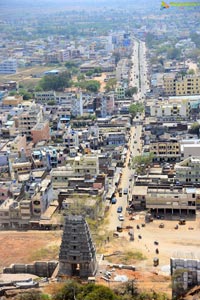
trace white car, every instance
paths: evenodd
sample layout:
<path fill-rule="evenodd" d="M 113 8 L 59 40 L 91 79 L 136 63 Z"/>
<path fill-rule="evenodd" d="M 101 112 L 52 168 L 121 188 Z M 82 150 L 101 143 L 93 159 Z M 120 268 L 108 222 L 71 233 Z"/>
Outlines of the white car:
<path fill-rule="evenodd" d="M 118 217 L 119 221 L 124 221 L 124 217 L 121 213 Z"/>

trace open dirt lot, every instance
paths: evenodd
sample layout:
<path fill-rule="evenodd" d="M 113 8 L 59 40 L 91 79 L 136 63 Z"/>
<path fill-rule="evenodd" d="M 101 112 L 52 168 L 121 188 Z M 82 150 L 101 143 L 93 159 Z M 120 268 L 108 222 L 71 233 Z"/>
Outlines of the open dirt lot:
<path fill-rule="evenodd" d="M 49 232 L 51 231 L 29 231 L 25 232 L 7 231 L 0 231 L 0 270 L 1 272 L 3 267 L 8 266 L 12 263 L 30 263 L 36 260 L 49 259 L 58 259 L 58 252 L 61 239 L 61 232 L 59 231 Z"/>
<path fill-rule="evenodd" d="M 187 221 L 185 225 L 179 225 L 178 230 L 174 229 L 175 225 L 179 223 L 177 221 L 155 220 L 144 227 L 140 226 L 144 221 L 144 215 L 140 214 L 136 215 L 135 220 L 129 220 L 129 217 L 127 213 L 125 222 L 123 223 L 123 227 L 129 225 L 133 226 L 134 236 L 134 241 L 130 241 L 129 230 L 125 229 L 122 233 L 118 233 L 120 237 L 115 239 L 110 246 L 108 242 L 105 246 L 105 253 L 111 253 L 113 249 L 117 249 L 118 251 L 122 251 L 126 248 L 126 251 L 136 250 L 142 252 L 146 259 L 137 264 L 139 268 L 152 269 L 152 262 L 154 257 L 157 256 L 159 258 L 159 266 L 156 268 L 161 271 L 165 271 L 165 267 L 170 264 L 170 257 L 195 258 L 200 259 L 200 220 L 198 217 L 196 221 Z M 159 228 L 160 223 L 164 223 L 164 228 Z M 155 250 L 157 248 L 159 249 L 159 253 L 160 254 L 156 255 Z M 153 241 L 158 241 L 159 245 L 155 245 Z M 136 229 L 137 225 L 139 225 L 141 229 Z M 141 238 L 138 238 L 138 235 L 141 235 Z"/>

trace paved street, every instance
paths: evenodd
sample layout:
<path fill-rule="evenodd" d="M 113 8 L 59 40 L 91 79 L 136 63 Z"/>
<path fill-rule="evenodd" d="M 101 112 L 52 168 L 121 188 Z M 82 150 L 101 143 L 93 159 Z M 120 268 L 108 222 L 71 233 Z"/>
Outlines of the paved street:
<path fill-rule="evenodd" d="M 144 100 L 147 91 L 149 87 L 148 85 L 147 72 L 146 52 L 146 48 L 145 43 L 135 38 L 134 43 L 132 57 L 132 68 L 130 72 L 130 86 L 133 87 L 137 87 L 138 91 L 137 95 L 134 96 L 135 100 Z"/>
<path fill-rule="evenodd" d="M 141 154 L 142 147 L 141 140 L 142 129 L 142 125 L 133 125 L 130 130 L 130 134 L 129 147 L 127 152 L 125 165 L 122 169 L 122 174 L 120 183 L 118 188 L 122 188 L 122 192 L 126 188 L 128 188 L 128 195 L 123 193 L 121 198 L 117 192 L 116 199 L 117 197 L 117 203 L 110 206 L 109 213 L 109 223 L 107 227 L 109 231 L 116 231 L 116 226 L 123 226 L 123 221 L 118 220 L 119 213 L 117 213 L 117 209 L 120 205 L 123 208 L 122 215 L 125 216 L 125 213 L 128 202 L 128 200 L 132 198 L 132 190 L 134 183 L 134 170 L 130 166 L 133 157 Z M 135 100 L 141 101 L 143 102 L 145 98 L 146 92 L 148 89 L 147 75 L 146 52 L 146 48 L 145 43 L 137 39 L 134 40 L 132 59 L 132 68 L 130 71 L 130 86 L 134 87 L 135 85 L 138 89 L 137 95 L 134 95 Z M 137 124 L 140 119 L 135 119 L 132 123 Z"/>
<path fill-rule="evenodd" d="M 134 174 L 134 170 L 129 167 L 129 160 L 132 160 L 132 156 L 133 157 L 140 154 L 139 153 L 138 149 L 141 149 L 141 140 L 140 140 L 142 129 L 142 125 L 137 125 L 139 126 L 132 126 L 131 129 L 131 133 L 129 143 L 129 148 L 127 152 L 126 160 L 125 165 L 122 169 L 122 173 L 121 180 L 119 186 L 123 190 L 128 187 L 128 195 L 124 195 L 124 193 L 123 193 L 121 198 L 117 192 L 116 199 L 117 197 L 117 203 L 110 206 L 109 213 L 109 223 L 107 227 L 109 231 L 116 231 L 116 227 L 119 226 L 123 226 L 123 222 L 119 221 L 118 219 L 119 213 L 117 213 L 117 208 L 120 206 L 124 207 L 123 208 L 122 215 L 125 216 L 126 206 L 127 208 L 128 199 L 132 197 L 132 193 L 131 192 L 134 179 L 130 181 Z"/>

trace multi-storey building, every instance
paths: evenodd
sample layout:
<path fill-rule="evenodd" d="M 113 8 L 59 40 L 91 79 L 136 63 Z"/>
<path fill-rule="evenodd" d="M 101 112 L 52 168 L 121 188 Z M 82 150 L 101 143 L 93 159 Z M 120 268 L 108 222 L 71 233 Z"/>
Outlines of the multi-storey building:
<path fill-rule="evenodd" d="M 196 213 L 196 199 L 197 197 L 195 188 L 184 188 L 180 186 L 149 186 L 147 190 L 146 199 L 146 208 L 150 210 L 153 215 L 167 215 L 173 217 L 194 216 Z"/>
<path fill-rule="evenodd" d="M 74 171 L 74 173 L 80 176 L 84 176 L 86 175 L 91 177 L 93 176 L 97 176 L 99 173 L 99 163 L 98 156 L 93 154 L 89 154 L 89 155 L 80 156 L 76 156 L 75 158 L 70 159 L 71 161 L 71 163 L 70 163 Z"/>
<path fill-rule="evenodd" d="M 189 109 L 188 102 L 179 101 L 170 102 L 172 101 L 167 101 L 163 102 L 158 102 L 150 107 L 150 115 L 153 116 L 160 118 L 165 118 L 176 119 L 177 117 L 188 118 L 189 116 Z"/>
<path fill-rule="evenodd" d="M 42 103 L 46 103 L 45 104 L 49 102 L 50 101 L 55 101 L 56 97 L 56 95 L 55 91 L 44 91 L 42 92 L 37 92 L 34 94 L 36 102 Z"/>
<path fill-rule="evenodd" d="M 154 154 L 154 160 L 157 161 L 163 162 L 166 161 L 172 161 L 170 162 L 180 161 L 181 155 L 180 144 L 178 140 L 176 139 L 169 139 L 163 140 L 165 139 L 161 140 L 150 141 L 150 145 L 149 148 L 150 152 Z"/>
<path fill-rule="evenodd" d="M 18 129 L 21 134 L 26 135 L 27 139 L 27 140 L 31 140 L 32 138 L 31 132 L 34 126 L 39 123 L 43 121 L 43 114 L 42 109 L 40 106 L 33 104 L 25 111 L 23 110 L 19 113 L 18 118 Z"/>
<path fill-rule="evenodd" d="M 189 75 L 184 77 L 182 78 L 184 79 L 178 79 L 175 84 L 175 95 L 179 96 L 180 95 L 196 95 L 200 94 L 200 76 Z"/>
<path fill-rule="evenodd" d="M 176 95 L 176 88 L 175 83 L 177 79 L 177 74 L 175 73 L 166 73 L 168 74 L 164 74 L 163 79 L 164 94 L 167 96 L 172 96 Z"/>
<path fill-rule="evenodd" d="M 188 75 L 183 77 L 174 73 L 170 74 L 165 74 L 163 78 L 164 92 L 166 96 L 172 96 L 191 95 L 196 95 L 200 94 L 200 76 L 192 75 Z"/>
<path fill-rule="evenodd" d="M 200 156 L 196 157 L 189 157 L 186 159 L 180 162 L 175 165 L 176 176 L 176 180 L 180 182 L 181 183 L 185 183 L 200 184 Z"/>

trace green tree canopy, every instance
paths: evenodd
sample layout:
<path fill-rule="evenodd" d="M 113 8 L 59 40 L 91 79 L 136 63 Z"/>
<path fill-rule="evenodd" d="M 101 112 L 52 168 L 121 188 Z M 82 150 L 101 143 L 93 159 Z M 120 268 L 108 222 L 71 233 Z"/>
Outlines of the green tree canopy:
<path fill-rule="evenodd" d="M 142 113 L 144 111 L 144 107 L 143 104 L 142 104 L 138 102 L 136 103 L 131 104 L 129 108 L 129 112 L 132 116 L 133 119 L 137 114 L 138 113 Z"/>
<path fill-rule="evenodd" d="M 68 61 L 65 63 L 65 67 L 69 69 L 74 68 L 72 67 L 77 67 L 78 65 L 78 63 L 74 61 Z"/>
<path fill-rule="evenodd" d="M 52 90 L 59 91 L 63 91 L 65 87 L 66 88 L 67 88 L 71 86 L 71 73 L 66 71 L 56 75 L 48 74 L 50 75 L 45 75 L 41 80 L 39 84 L 41 88 L 45 91 Z"/>
<path fill-rule="evenodd" d="M 194 69 L 189 69 L 188 72 L 189 75 L 195 75 L 195 73 Z"/>
<path fill-rule="evenodd" d="M 128 89 L 125 91 L 125 96 L 127 97 L 131 97 L 135 94 L 137 94 L 137 87 L 132 87 Z"/>
<path fill-rule="evenodd" d="M 132 167 L 136 169 L 136 173 L 140 175 L 142 175 L 146 174 L 146 171 L 150 164 L 152 163 L 154 155 L 152 154 L 154 153 L 150 153 L 147 155 L 143 155 L 135 156 L 132 161 Z"/>
<path fill-rule="evenodd" d="M 178 59 L 176 60 L 180 59 L 181 51 L 180 49 L 174 48 L 169 48 L 167 51 L 167 58 L 170 59 Z"/>
<path fill-rule="evenodd" d="M 90 80 L 86 81 L 87 80 L 83 81 L 82 81 L 75 83 L 75 86 L 79 87 L 86 90 L 90 92 L 98 92 L 100 88 L 100 84 L 99 81 L 95 80 Z"/>
<path fill-rule="evenodd" d="M 33 94 L 24 89 L 19 89 L 19 94 L 23 96 L 23 100 L 28 100 L 32 98 L 33 98 Z"/>
<path fill-rule="evenodd" d="M 107 82 L 105 88 L 106 91 L 108 92 L 114 90 L 115 90 L 117 82 L 117 79 L 115 78 L 110 78 Z"/>
<path fill-rule="evenodd" d="M 189 130 L 189 133 L 194 134 L 200 135 L 199 134 L 200 124 L 197 122 L 196 122 L 192 124 Z"/>

